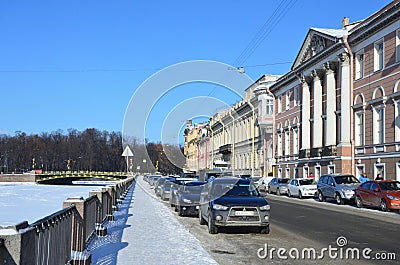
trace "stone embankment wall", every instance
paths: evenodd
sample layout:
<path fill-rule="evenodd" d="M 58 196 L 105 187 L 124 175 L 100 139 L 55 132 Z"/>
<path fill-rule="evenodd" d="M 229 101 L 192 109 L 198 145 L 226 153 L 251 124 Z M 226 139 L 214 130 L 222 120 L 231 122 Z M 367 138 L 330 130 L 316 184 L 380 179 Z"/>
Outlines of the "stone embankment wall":
<path fill-rule="evenodd" d="M 1 172 L 0 177 L 0 182 L 35 182 L 35 174 L 28 173 L 26 174 L 2 174 Z"/>

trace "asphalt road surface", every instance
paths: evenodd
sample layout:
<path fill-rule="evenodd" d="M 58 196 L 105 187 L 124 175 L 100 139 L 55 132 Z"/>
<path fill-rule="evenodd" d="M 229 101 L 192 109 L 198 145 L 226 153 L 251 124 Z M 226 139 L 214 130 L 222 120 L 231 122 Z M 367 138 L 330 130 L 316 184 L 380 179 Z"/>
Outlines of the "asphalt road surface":
<path fill-rule="evenodd" d="M 216 235 L 208 234 L 207 226 L 200 226 L 197 217 L 182 217 L 176 216 L 202 244 L 205 249 L 210 253 L 219 264 L 343 264 L 397 264 L 400 259 L 399 243 L 400 221 L 400 213 L 382 213 L 378 210 L 370 209 L 359 209 L 350 205 L 340 206 L 330 202 L 321 203 L 313 200 L 302 200 L 282 196 L 268 195 L 267 199 L 271 205 L 271 233 L 267 235 L 259 234 L 255 231 L 247 228 L 223 229 Z M 376 260 L 376 253 L 382 257 L 394 252 L 396 260 L 388 261 Z M 305 251 L 305 258 L 301 257 L 302 250 L 311 248 L 316 250 L 316 258 L 307 258 L 309 253 Z M 361 257 L 353 256 L 349 249 L 356 248 Z M 278 247 L 287 250 L 279 257 L 277 253 Z M 295 258 L 297 252 L 290 252 L 293 247 L 300 251 L 299 258 Z M 369 247 L 371 251 L 366 250 L 365 255 L 372 259 L 365 259 L 362 255 L 362 251 Z M 330 256 L 328 251 L 329 247 L 334 248 Z M 270 256 L 272 248 L 276 249 Z M 324 258 L 322 260 L 318 259 L 318 255 Z"/>

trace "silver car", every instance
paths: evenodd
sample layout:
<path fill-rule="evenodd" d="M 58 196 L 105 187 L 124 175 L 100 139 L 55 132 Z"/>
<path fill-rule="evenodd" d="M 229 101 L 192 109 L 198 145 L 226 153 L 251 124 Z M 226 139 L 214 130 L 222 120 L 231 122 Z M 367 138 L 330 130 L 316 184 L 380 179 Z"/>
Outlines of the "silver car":
<path fill-rule="evenodd" d="M 317 184 L 318 193 L 318 197 L 321 202 L 326 200 L 326 198 L 333 198 L 339 204 L 344 204 L 345 201 L 354 200 L 354 191 L 361 182 L 351 174 L 327 174 L 321 176 Z"/>
<path fill-rule="evenodd" d="M 290 179 L 288 178 L 273 178 L 268 184 L 268 193 L 276 193 L 277 195 L 286 194 L 288 193 L 288 185 L 290 181 Z"/>

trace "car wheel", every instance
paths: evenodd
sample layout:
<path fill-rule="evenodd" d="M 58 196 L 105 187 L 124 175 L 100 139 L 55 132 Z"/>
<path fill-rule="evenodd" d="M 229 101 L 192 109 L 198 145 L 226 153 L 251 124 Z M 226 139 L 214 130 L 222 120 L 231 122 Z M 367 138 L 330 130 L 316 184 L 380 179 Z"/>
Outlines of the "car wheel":
<path fill-rule="evenodd" d="M 165 199 L 164 194 L 161 194 L 161 198 L 164 202 Z"/>
<path fill-rule="evenodd" d="M 380 207 L 381 211 L 386 212 L 389 210 L 386 202 L 383 198 L 380 203 Z"/>
<path fill-rule="evenodd" d="M 298 195 L 299 199 L 302 199 L 303 197 L 301 192 L 300 190 Z"/>
<path fill-rule="evenodd" d="M 201 210 L 199 208 L 199 224 L 201 225 L 205 225 L 206 223 L 207 222 L 203 219 Z"/>
<path fill-rule="evenodd" d="M 358 208 L 362 208 L 363 207 L 363 203 L 361 197 L 357 196 L 356 197 L 355 199 L 356 205 Z"/>
<path fill-rule="evenodd" d="M 270 232 L 270 230 L 269 225 L 264 227 L 263 226 L 260 230 L 260 233 L 263 234 L 269 234 Z"/>
<path fill-rule="evenodd" d="M 335 200 L 338 205 L 343 205 L 344 203 L 343 199 L 341 198 L 340 194 L 336 193 L 335 194 Z"/>
<path fill-rule="evenodd" d="M 320 202 L 324 202 L 325 201 L 325 197 L 323 195 L 321 191 L 318 191 L 318 198 Z"/>
<path fill-rule="evenodd" d="M 291 197 L 292 197 L 292 195 L 289 189 L 288 192 L 288 196 Z"/>
<path fill-rule="evenodd" d="M 214 224 L 213 220 L 211 218 L 211 214 L 209 214 L 208 217 L 208 230 L 210 234 L 216 234 L 218 233 L 218 229 Z"/>
<path fill-rule="evenodd" d="M 280 197 L 281 193 L 279 187 L 277 190 L 277 195 L 279 195 Z"/>
<path fill-rule="evenodd" d="M 267 193 L 271 194 L 272 193 L 270 187 L 268 187 L 267 192 Z"/>
<path fill-rule="evenodd" d="M 184 216 L 184 212 L 182 208 L 183 207 L 178 207 L 178 215 L 180 216 Z"/>
<path fill-rule="evenodd" d="M 180 206 L 176 205 L 174 205 L 174 211 L 177 212 L 179 211 Z"/>

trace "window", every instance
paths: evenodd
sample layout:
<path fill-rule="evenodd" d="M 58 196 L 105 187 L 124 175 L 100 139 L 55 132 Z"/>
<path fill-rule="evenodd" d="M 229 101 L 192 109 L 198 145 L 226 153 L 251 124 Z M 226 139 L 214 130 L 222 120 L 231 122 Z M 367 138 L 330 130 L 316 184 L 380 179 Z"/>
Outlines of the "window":
<path fill-rule="evenodd" d="M 278 139 L 277 144 L 277 156 L 282 156 L 282 135 L 280 132 L 277 136 Z"/>
<path fill-rule="evenodd" d="M 266 115 L 273 115 L 273 100 L 271 99 L 267 99 L 266 102 Z"/>
<path fill-rule="evenodd" d="M 396 101 L 395 108 L 395 120 L 394 122 L 395 126 L 395 141 L 398 142 L 400 141 L 400 101 Z"/>
<path fill-rule="evenodd" d="M 360 146 L 364 145 L 364 114 L 361 112 L 355 114 L 355 135 L 356 139 L 355 140 L 355 144 L 356 146 Z"/>
<path fill-rule="evenodd" d="M 289 110 L 290 108 L 290 91 L 289 91 L 287 92 L 286 93 L 286 97 L 285 104 L 286 108 L 284 109 Z"/>
<path fill-rule="evenodd" d="M 299 92 L 298 87 L 295 87 L 293 93 L 293 105 L 296 106 L 298 105 L 299 98 L 298 94 Z"/>
<path fill-rule="evenodd" d="M 359 51 L 361 52 L 356 53 L 356 77 L 354 78 L 358 79 L 363 78 L 364 74 L 364 51 Z"/>
<path fill-rule="evenodd" d="M 375 108 L 373 116 L 374 116 L 373 129 L 374 130 L 373 141 L 374 144 L 383 144 L 384 142 L 384 127 L 385 119 L 384 121 L 385 116 L 384 111 L 384 107 L 379 107 Z"/>
<path fill-rule="evenodd" d="M 400 62 L 400 28 L 398 31 L 397 29 L 396 36 L 396 62 Z"/>
<path fill-rule="evenodd" d="M 374 71 L 377 71 L 383 69 L 384 63 L 384 45 L 383 40 L 379 40 L 381 41 L 376 42 L 374 46 Z"/>
<path fill-rule="evenodd" d="M 288 130 L 285 134 L 285 154 L 286 156 L 290 155 L 290 133 Z"/>
<path fill-rule="evenodd" d="M 278 106 L 278 111 L 277 109 L 278 113 L 281 113 L 282 111 L 282 98 L 280 95 L 278 98 L 278 104 L 277 102 Z"/>
<path fill-rule="evenodd" d="M 294 128 L 293 131 L 293 152 L 294 154 L 298 154 L 299 147 L 298 144 L 299 144 L 298 137 L 298 128 Z"/>
<path fill-rule="evenodd" d="M 288 178 L 290 178 L 290 168 L 286 168 L 286 173 L 285 177 Z"/>

